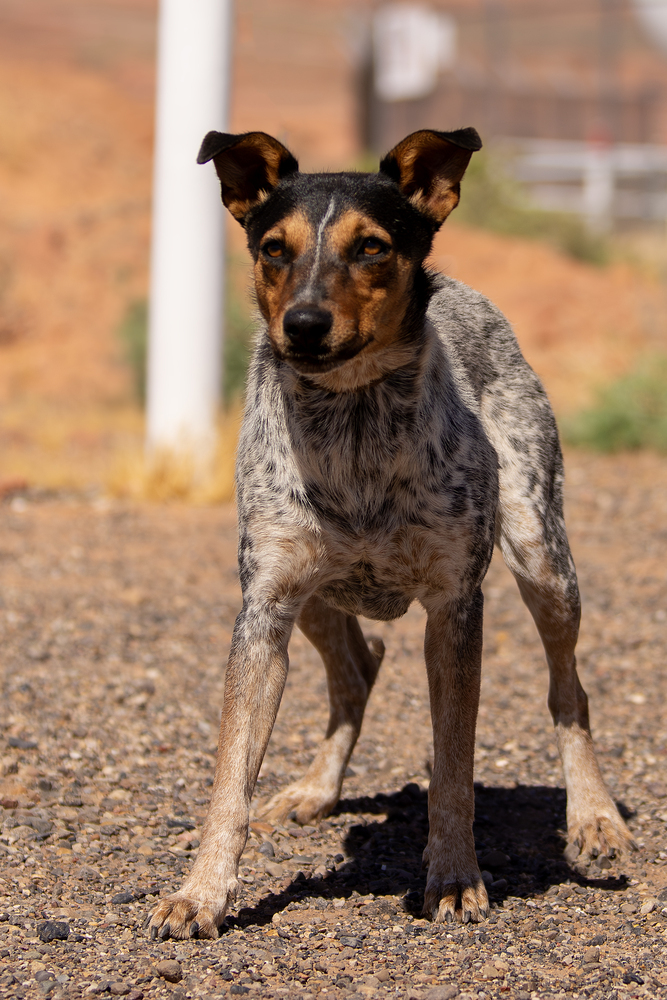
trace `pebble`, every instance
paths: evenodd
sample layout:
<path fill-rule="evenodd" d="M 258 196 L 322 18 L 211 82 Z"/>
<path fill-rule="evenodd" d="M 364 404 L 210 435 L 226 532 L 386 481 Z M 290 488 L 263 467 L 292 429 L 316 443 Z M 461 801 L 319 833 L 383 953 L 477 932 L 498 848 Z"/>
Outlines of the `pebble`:
<path fill-rule="evenodd" d="M 46 921 L 38 926 L 38 934 L 41 941 L 45 943 L 53 941 L 66 940 L 70 933 L 70 928 L 68 924 L 64 922 L 54 921 Z"/>
<path fill-rule="evenodd" d="M 128 996 L 132 990 L 131 984 L 120 981 L 118 982 L 112 982 L 109 986 L 109 992 L 115 996 Z"/>
<path fill-rule="evenodd" d="M 162 978 L 169 982 L 174 983 L 180 982 L 183 977 L 183 972 L 181 964 L 175 960 L 163 960 L 157 964 L 155 968 L 158 975 Z"/>

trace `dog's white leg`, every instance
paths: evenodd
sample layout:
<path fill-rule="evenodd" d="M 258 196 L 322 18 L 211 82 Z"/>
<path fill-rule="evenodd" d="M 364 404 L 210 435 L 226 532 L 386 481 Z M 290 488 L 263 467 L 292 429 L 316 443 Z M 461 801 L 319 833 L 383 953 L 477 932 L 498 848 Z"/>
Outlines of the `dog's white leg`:
<path fill-rule="evenodd" d="M 434 768 L 429 790 L 429 835 L 423 861 L 429 866 L 423 913 L 437 921 L 450 921 L 458 917 L 464 922 L 477 921 L 488 913 L 488 899 L 476 858 L 473 834 L 474 805 L 473 772 L 476 721 L 479 701 L 482 645 L 482 593 L 478 590 L 468 602 L 455 602 L 441 598 L 423 602 L 428 614 L 425 641 L 425 654 L 429 685 L 434 742 Z"/>
<path fill-rule="evenodd" d="M 371 639 L 369 649 L 356 618 L 330 608 L 315 596 L 303 607 L 298 623 L 300 628 L 320 653 L 326 668 L 330 703 L 330 718 L 325 738 L 303 778 L 284 789 L 268 802 L 262 813 L 277 822 L 281 821 L 294 810 L 297 821 L 304 824 L 321 818 L 331 812 L 340 796 L 344 773 L 360 731 L 366 704 L 384 654 L 384 645 L 380 639 Z"/>
<path fill-rule="evenodd" d="M 236 895 L 238 863 L 247 838 L 250 801 L 281 699 L 288 669 L 287 646 L 295 615 L 272 602 L 261 606 L 248 604 L 237 618 L 227 670 L 213 792 L 196 861 L 182 888 L 158 904 L 150 922 L 150 936 L 163 938 L 216 937 L 229 905 Z"/>
<path fill-rule="evenodd" d="M 520 592 L 535 621 L 544 645 L 550 676 L 548 703 L 556 731 L 556 737 L 563 768 L 567 794 L 567 815 L 568 841 L 565 853 L 568 860 L 587 862 L 600 855 L 613 857 L 636 846 L 604 783 L 595 752 L 589 724 L 588 699 L 577 674 L 575 653 L 579 616 L 578 594 L 569 592 L 561 580 L 550 580 L 548 586 L 517 577 Z"/>
<path fill-rule="evenodd" d="M 568 545 L 559 504 L 555 500 L 550 511 L 549 546 L 545 538 L 545 528 L 536 508 L 517 491 L 507 500 L 509 491 L 506 485 L 501 491 L 499 543 L 506 563 L 517 581 L 522 598 L 533 616 L 545 649 L 550 675 L 548 704 L 554 723 L 566 783 L 568 841 L 565 853 L 568 860 L 587 862 L 600 855 L 614 856 L 635 847 L 632 837 L 604 783 L 595 753 L 589 724 L 588 699 L 577 674 L 575 652 L 579 629 L 580 603 L 576 576 Z"/>

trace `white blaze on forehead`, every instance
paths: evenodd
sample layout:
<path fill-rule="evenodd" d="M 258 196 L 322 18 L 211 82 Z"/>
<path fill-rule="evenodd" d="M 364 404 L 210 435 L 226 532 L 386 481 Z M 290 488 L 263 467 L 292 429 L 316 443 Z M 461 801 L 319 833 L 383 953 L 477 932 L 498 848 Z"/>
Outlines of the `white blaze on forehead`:
<path fill-rule="evenodd" d="M 307 285 L 303 292 L 307 295 L 312 292 L 318 269 L 320 260 L 325 227 L 332 217 L 335 206 L 335 196 L 332 195 L 326 210 L 319 224 L 316 237 L 315 255 L 308 279 Z"/>

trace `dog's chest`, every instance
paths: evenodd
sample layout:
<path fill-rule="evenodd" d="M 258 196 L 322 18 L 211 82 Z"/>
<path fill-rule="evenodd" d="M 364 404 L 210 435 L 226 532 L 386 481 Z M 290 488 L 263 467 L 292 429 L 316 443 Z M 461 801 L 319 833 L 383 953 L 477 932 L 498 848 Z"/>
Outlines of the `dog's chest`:
<path fill-rule="evenodd" d="M 323 524 L 320 539 L 321 564 L 319 570 L 321 581 L 318 591 L 325 601 L 345 613 L 362 615 L 377 620 L 391 620 L 404 614 L 412 601 L 434 592 L 455 595 L 465 588 L 475 560 L 470 557 L 476 543 L 467 530 L 457 531 L 449 524 L 439 526 L 405 525 L 393 531 L 375 532 L 365 535 L 328 529 Z M 479 574 L 479 565 L 473 572 Z"/>

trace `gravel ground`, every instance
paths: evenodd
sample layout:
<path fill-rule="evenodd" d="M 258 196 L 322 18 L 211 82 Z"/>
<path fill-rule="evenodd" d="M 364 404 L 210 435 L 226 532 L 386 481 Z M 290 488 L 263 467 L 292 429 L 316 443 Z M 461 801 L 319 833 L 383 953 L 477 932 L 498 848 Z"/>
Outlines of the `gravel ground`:
<path fill-rule="evenodd" d="M 612 459 L 571 454 L 568 458 L 568 520 L 584 598 L 580 662 L 603 771 L 641 846 L 633 857 L 574 871 L 562 859 L 565 798 L 546 702 L 546 669 L 535 630 L 504 567 L 495 559 L 487 580 L 485 667 L 477 747 L 477 848 L 493 902 L 489 921 L 475 926 L 432 925 L 418 917 L 424 882 L 419 863 L 427 832 L 426 795 L 432 750 L 425 673 L 422 662 L 423 614 L 415 607 L 399 622 L 364 627 L 384 637 L 388 651 L 337 811 L 317 827 L 254 825 L 242 863 L 243 896 L 218 942 L 152 943 L 142 926 L 157 897 L 176 888 L 196 849 L 211 784 L 226 651 L 238 603 L 233 510 L 130 506 L 85 499 L 13 497 L 0 506 L 0 634 L 2 638 L 0 730 L 0 997 L 101 997 L 315 997 L 486 998 L 667 997 L 667 800 L 665 694 L 667 460 L 644 455 Z M 302 773 L 325 726 L 325 675 L 308 643 L 297 633 L 291 646 L 291 675 L 259 783 L 259 800 Z"/>

